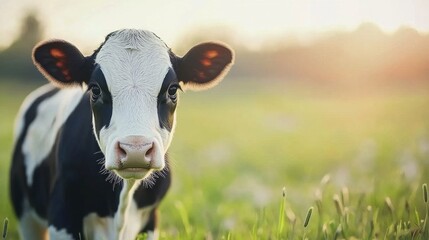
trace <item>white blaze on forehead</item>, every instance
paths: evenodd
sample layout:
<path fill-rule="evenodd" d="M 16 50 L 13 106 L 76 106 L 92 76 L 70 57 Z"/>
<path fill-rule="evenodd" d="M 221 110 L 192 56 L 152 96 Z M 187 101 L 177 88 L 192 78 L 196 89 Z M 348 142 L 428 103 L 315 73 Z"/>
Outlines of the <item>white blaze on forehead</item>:
<path fill-rule="evenodd" d="M 167 47 L 164 42 L 151 32 L 142 30 L 121 30 L 109 37 L 98 53 L 95 61 L 99 64 L 101 69 L 104 74 L 108 86 L 113 98 L 118 95 L 123 91 L 132 88 L 141 90 L 153 97 L 157 96 L 161 87 L 164 78 L 171 64 Z"/>

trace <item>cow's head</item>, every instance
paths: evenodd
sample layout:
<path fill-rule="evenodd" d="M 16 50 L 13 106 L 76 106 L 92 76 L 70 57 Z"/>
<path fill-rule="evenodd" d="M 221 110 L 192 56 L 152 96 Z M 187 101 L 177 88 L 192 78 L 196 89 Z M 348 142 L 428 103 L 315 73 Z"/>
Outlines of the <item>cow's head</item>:
<path fill-rule="evenodd" d="M 35 47 L 33 54 L 34 61 L 39 70 L 55 85 L 61 88 L 73 86 L 81 86 L 88 91 L 92 112 L 94 133 L 101 149 L 105 156 L 105 169 L 112 170 L 123 179 L 142 179 L 149 175 L 152 170 L 162 170 L 165 165 L 164 157 L 171 141 L 175 126 L 175 111 L 178 101 L 178 89 L 203 89 L 211 87 L 220 81 L 233 62 L 233 52 L 224 45 L 216 43 L 204 43 L 193 47 L 184 57 L 179 57 L 172 53 L 163 41 L 151 32 L 139 30 L 120 30 L 107 35 L 105 42 L 90 56 L 85 57 L 77 48 L 68 42 L 56 40 L 45 42 Z"/>

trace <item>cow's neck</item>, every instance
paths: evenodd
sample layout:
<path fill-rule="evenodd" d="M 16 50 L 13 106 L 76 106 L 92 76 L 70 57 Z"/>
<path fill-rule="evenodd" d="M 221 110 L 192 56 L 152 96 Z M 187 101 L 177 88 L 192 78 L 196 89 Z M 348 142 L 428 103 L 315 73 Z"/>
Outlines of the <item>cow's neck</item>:
<path fill-rule="evenodd" d="M 134 180 L 123 180 L 123 186 L 120 195 L 118 209 L 115 215 L 115 225 L 118 235 L 119 233 L 119 238 L 117 239 L 127 239 L 126 235 L 127 233 L 127 228 L 126 230 L 127 222 L 127 216 L 129 213 L 129 208 L 132 203 L 134 193 L 138 187 L 141 183 L 142 180 L 136 180 L 132 179 Z"/>

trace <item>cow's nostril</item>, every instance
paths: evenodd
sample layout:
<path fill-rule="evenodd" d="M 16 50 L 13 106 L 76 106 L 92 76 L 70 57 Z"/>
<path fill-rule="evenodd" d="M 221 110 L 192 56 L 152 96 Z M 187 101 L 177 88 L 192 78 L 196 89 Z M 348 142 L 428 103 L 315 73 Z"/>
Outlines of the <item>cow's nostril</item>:
<path fill-rule="evenodd" d="M 144 143 L 140 144 L 139 142 L 125 142 L 119 141 L 117 144 L 116 150 L 117 154 L 117 158 L 122 162 L 126 161 L 127 162 L 143 163 L 142 162 L 150 163 L 155 152 L 155 146 L 153 142 L 149 143 Z"/>
<path fill-rule="evenodd" d="M 150 157 L 153 151 L 153 144 L 151 144 L 152 146 L 146 151 L 145 156 L 146 157 Z"/>
<path fill-rule="evenodd" d="M 118 142 L 117 148 L 118 152 L 117 150 L 120 161 L 121 160 L 122 160 L 126 158 L 127 154 L 127 153 L 122 147 L 120 142 Z"/>

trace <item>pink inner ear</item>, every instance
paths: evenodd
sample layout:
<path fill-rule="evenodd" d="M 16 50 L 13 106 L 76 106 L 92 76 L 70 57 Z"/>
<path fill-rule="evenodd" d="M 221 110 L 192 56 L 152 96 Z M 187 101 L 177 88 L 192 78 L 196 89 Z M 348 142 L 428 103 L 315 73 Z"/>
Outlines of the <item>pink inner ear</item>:
<path fill-rule="evenodd" d="M 51 50 L 50 48 L 50 54 L 56 61 L 55 66 L 59 68 L 65 80 L 70 81 L 72 81 L 72 77 L 71 77 L 69 69 L 67 69 L 66 62 L 67 64 L 66 56 L 62 50 L 56 48 L 52 48 Z"/>
<path fill-rule="evenodd" d="M 57 59 L 65 58 L 65 54 L 60 50 L 55 48 L 51 49 L 50 52 L 51 56 Z"/>
<path fill-rule="evenodd" d="M 202 61 L 201 59 L 201 64 L 206 67 L 208 67 L 212 65 L 212 61 L 209 59 L 203 59 Z"/>
<path fill-rule="evenodd" d="M 217 57 L 219 55 L 218 51 L 214 50 L 210 50 L 205 53 L 205 57 L 206 57 L 210 59 Z"/>

